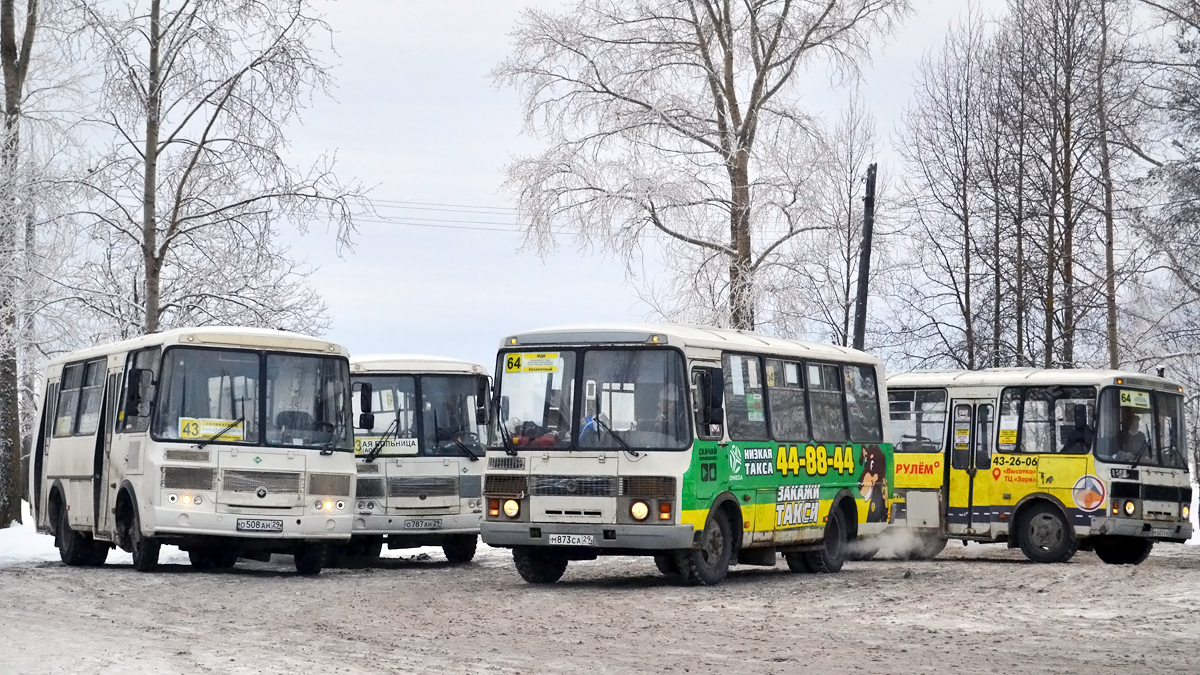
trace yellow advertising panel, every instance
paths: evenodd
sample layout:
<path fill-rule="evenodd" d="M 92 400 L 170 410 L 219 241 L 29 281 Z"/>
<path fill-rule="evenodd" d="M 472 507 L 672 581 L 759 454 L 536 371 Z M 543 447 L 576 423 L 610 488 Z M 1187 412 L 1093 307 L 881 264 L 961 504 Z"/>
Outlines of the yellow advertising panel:
<path fill-rule="evenodd" d="M 941 488 L 944 474 L 942 453 L 907 453 L 895 452 L 894 457 L 895 467 L 894 478 L 897 488 Z"/>

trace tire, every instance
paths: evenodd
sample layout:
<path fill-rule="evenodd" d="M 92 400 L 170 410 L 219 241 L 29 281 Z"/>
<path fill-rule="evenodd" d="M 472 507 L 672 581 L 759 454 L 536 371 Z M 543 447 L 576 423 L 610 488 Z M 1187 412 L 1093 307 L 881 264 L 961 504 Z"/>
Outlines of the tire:
<path fill-rule="evenodd" d="M 213 558 L 214 568 L 221 570 L 225 570 L 232 569 L 236 564 L 239 557 L 239 549 L 230 547 L 223 547 L 218 549 L 214 553 Z"/>
<path fill-rule="evenodd" d="M 799 574 L 807 574 L 813 571 L 809 567 L 806 552 L 796 552 L 794 553 L 785 553 L 784 558 L 790 571 Z"/>
<path fill-rule="evenodd" d="M 1095 553 L 1103 562 L 1113 565 L 1138 565 L 1146 560 L 1153 548 L 1154 542 L 1136 537 L 1108 537 L 1095 540 L 1094 547 Z"/>
<path fill-rule="evenodd" d="M 303 576 L 314 576 L 319 575 L 325 563 L 326 551 L 325 544 L 306 542 L 299 545 L 294 554 L 294 561 L 297 573 Z"/>
<path fill-rule="evenodd" d="M 702 534 L 699 550 L 683 551 L 675 557 L 681 575 L 686 582 L 707 585 L 717 585 L 726 577 L 733 554 L 734 546 L 732 528 L 724 511 L 717 510 L 709 519 Z"/>
<path fill-rule="evenodd" d="M 109 553 L 112 549 L 111 545 L 106 542 L 91 541 L 88 547 L 86 565 L 93 567 L 101 567 L 106 563 Z"/>
<path fill-rule="evenodd" d="M 65 507 L 59 509 L 58 534 L 58 548 L 62 562 L 69 566 L 82 566 L 87 564 L 90 541 L 86 535 L 71 529 L 69 521 L 69 511 Z"/>
<path fill-rule="evenodd" d="M 931 560 L 943 551 L 947 543 L 947 539 L 937 536 L 917 535 L 912 545 L 897 557 L 904 560 L 919 561 Z"/>
<path fill-rule="evenodd" d="M 215 556 L 213 550 L 206 548 L 193 548 L 188 551 L 188 556 L 192 567 L 198 571 L 206 571 L 215 567 Z"/>
<path fill-rule="evenodd" d="M 443 551 L 449 563 L 454 564 L 464 564 L 470 562 L 475 555 L 477 547 L 477 535 L 455 535 L 442 546 Z"/>
<path fill-rule="evenodd" d="M 153 572 L 157 567 L 161 543 L 155 537 L 147 537 L 142 533 L 140 525 L 140 516 L 135 505 L 133 509 L 132 521 L 129 535 L 131 542 L 134 569 L 140 572 Z"/>
<path fill-rule="evenodd" d="M 1077 550 L 1078 543 L 1073 530 L 1060 510 L 1051 504 L 1043 502 L 1034 505 L 1024 512 L 1018 522 L 1018 542 L 1023 552 L 1029 560 L 1042 563 L 1064 563 L 1071 559 Z"/>
<path fill-rule="evenodd" d="M 563 552 L 550 549 L 535 547 L 518 546 L 513 548 L 514 563 L 519 574 L 524 581 L 534 584 L 549 584 L 558 581 L 564 574 L 569 561 Z"/>
<path fill-rule="evenodd" d="M 838 573 L 845 562 L 848 545 L 847 531 L 840 508 L 830 512 L 824 532 L 824 547 L 820 550 L 804 552 L 808 568 L 814 573 Z"/>
<path fill-rule="evenodd" d="M 664 575 L 670 577 L 678 576 L 680 573 L 676 555 L 673 553 L 658 553 L 654 555 L 654 562 L 659 572 Z"/>

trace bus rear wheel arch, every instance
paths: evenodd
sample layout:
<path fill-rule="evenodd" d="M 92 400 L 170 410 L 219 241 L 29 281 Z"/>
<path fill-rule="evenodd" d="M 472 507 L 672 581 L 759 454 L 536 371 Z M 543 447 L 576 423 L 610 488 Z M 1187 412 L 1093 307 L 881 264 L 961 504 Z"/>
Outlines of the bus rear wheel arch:
<path fill-rule="evenodd" d="M 1029 560 L 1044 563 L 1064 563 L 1070 560 L 1078 549 L 1078 540 L 1066 514 L 1060 506 L 1047 500 L 1038 499 L 1028 502 L 1020 507 L 1014 515 L 1015 541 Z"/>

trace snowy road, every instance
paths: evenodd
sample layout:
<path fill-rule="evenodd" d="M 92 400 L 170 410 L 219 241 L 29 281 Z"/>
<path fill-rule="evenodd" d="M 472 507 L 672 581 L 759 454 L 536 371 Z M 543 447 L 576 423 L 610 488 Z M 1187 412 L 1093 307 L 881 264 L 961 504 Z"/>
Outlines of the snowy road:
<path fill-rule="evenodd" d="M 929 673 L 1198 672 L 1200 665 L 1200 546 L 1161 546 L 1142 567 L 1108 567 L 1086 552 L 1064 565 L 1033 565 L 1001 547 L 951 545 L 936 562 L 882 560 L 847 564 L 841 575 L 791 575 L 782 564 L 773 569 L 738 567 L 719 588 L 680 588 L 657 574 L 650 559 L 622 558 L 572 564 L 562 582 L 550 587 L 528 586 L 517 577 L 507 552 L 485 548 L 471 565 L 450 568 L 436 551 L 419 559 L 390 558 L 371 570 L 328 570 L 316 579 L 294 576 L 289 558 L 279 556 L 270 564 L 244 562 L 229 573 L 196 573 L 185 562 L 173 562 L 156 574 L 137 574 L 123 557 L 101 569 L 66 568 L 56 561 L 0 562 L 0 673 L 369 673 L 714 672 L 737 673 Z"/>

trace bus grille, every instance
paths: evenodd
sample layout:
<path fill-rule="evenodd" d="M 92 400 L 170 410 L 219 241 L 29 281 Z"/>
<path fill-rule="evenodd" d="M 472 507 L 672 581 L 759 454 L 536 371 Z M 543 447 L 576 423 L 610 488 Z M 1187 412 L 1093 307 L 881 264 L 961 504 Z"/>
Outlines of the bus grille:
<path fill-rule="evenodd" d="M 675 494 L 675 479 L 671 477 L 637 476 L 626 476 L 621 478 L 621 495 L 642 498 L 672 499 Z"/>
<path fill-rule="evenodd" d="M 210 461 L 210 452 L 206 450 L 168 449 L 163 452 L 165 461 L 179 461 L 206 462 Z"/>
<path fill-rule="evenodd" d="M 388 479 L 388 497 L 443 496 L 452 496 L 457 494 L 458 486 L 458 476 L 409 476 L 407 477 L 392 477 Z"/>
<path fill-rule="evenodd" d="M 609 476 L 530 476 L 530 494 L 536 496 L 571 496 L 610 497 L 616 494 L 616 478 Z"/>
<path fill-rule="evenodd" d="M 271 493 L 300 494 L 302 473 L 296 472 L 255 471 L 247 470 L 225 470 L 222 474 L 222 490 L 234 492 L 255 493 L 259 487 L 264 487 Z"/>
<path fill-rule="evenodd" d="M 524 495 L 528 489 L 526 476 L 518 475 L 485 475 L 484 493 L 490 496 L 515 496 Z"/>
<path fill-rule="evenodd" d="M 379 465 L 372 463 L 370 464 L 362 463 L 357 464 L 357 472 L 361 474 L 378 474 L 380 469 Z"/>
<path fill-rule="evenodd" d="M 1151 501 L 1191 503 L 1192 494 L 1191 487 L 1183 487 L 1142 484 L 1138 483 L 1113 481 L 1110 486 L 1111 497 L 1115 499 L 1142 499 Z"/>
<path fill-rule="evenodd" d="M 351 474 L 325 474 L 315 473 L 309 474 L 308 489 L 308 494 L 335 496 L 350 496 Z"/>
<path fill-rule="evenodd" d="M 181 467 L 168 466 L 162 468 L 162 488 L 167 489 L 190 490 L 212 490 L 214 481 L 214 470 L 205 468 Z"/>
<path fill-rule="evenodd" d="M 383 498 L 385 494 L 384 485 L 384 480 L 381 478 L 360 478 L 357 482 L 357 488 L 356 492 L 358 498 Z"/>
<path fill-rule="evenodd" d="M 490 457 L 488 460 L 488 470 L 515 470 L 520 471 L 525 469 L 526 465 L 524 457 L 518 456 L 505 456 L 501 457 Z"/>

